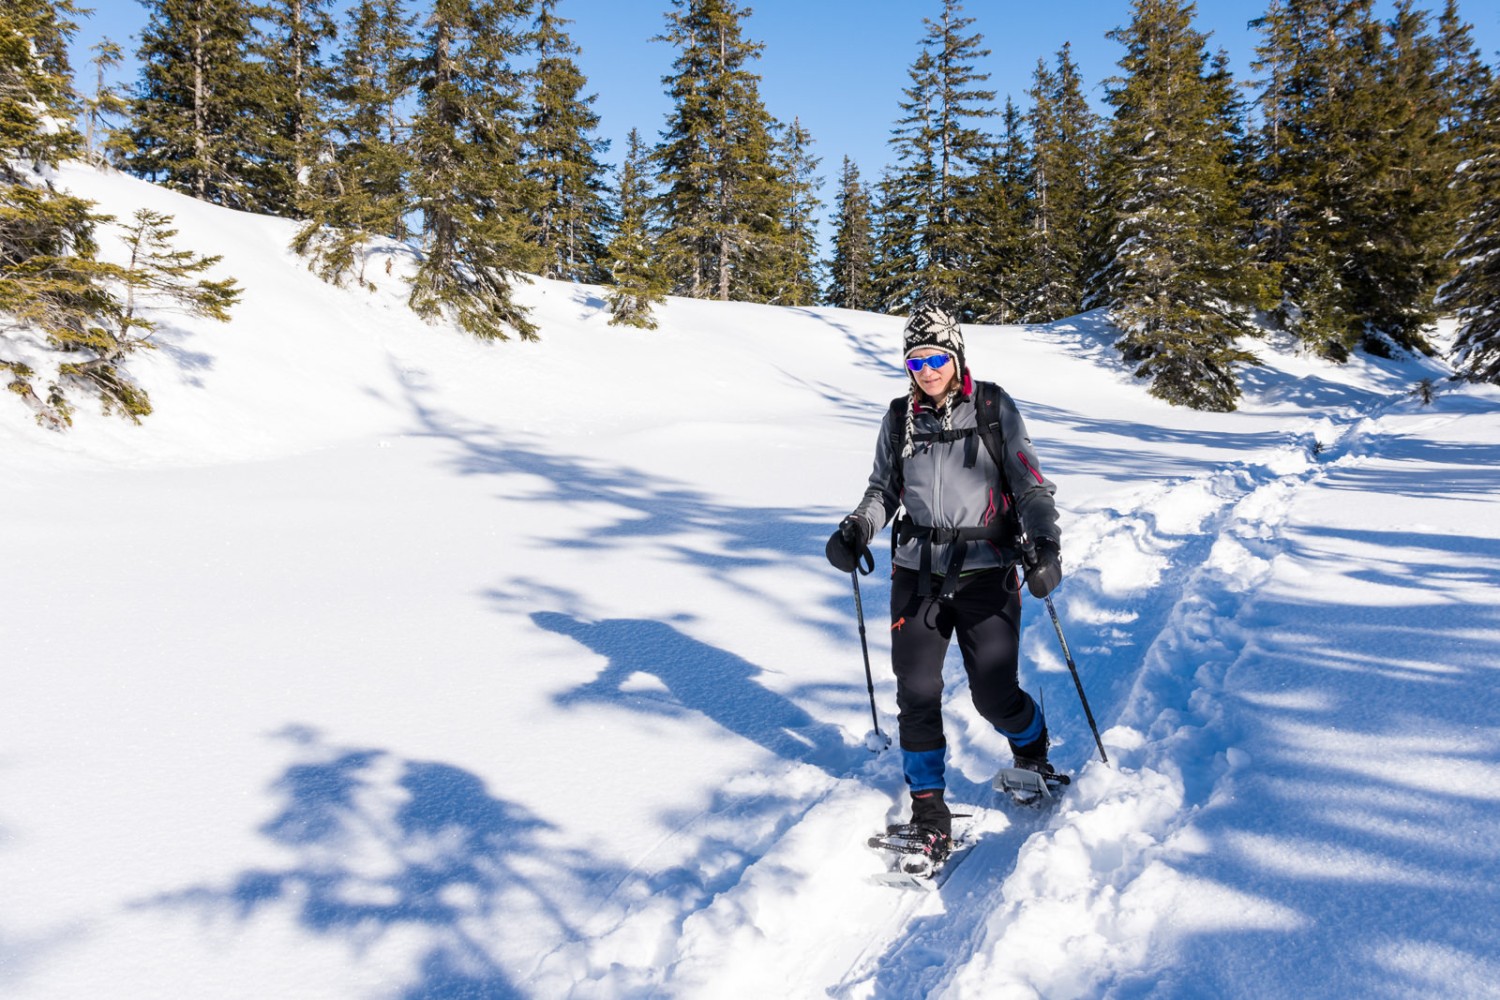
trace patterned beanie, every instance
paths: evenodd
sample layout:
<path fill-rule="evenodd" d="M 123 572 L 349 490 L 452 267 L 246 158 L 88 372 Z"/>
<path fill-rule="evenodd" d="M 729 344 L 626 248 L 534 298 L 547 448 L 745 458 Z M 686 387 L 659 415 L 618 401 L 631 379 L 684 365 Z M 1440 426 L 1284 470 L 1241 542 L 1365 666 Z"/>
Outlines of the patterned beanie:
<path fill-rule="evenodd" d="M 939 305 L 924 302 L 916 308 L 904 328 L 903 343 L 903 358 L 910 358 L 913 351 L 925 347 L 937 348 L 950 354 L 956 366 L 954 382 L 943 407 L 942 424 L 945 430 L 952 430 L 952 400 L 961 390 L 966 370 L 962 332 L 957 319 Z M 914 436 L 914 423 L 916 406 L 924 395 L 912 378 L 910 399 L 907 405 L 902 458 L 910 458 L 915 453 Z"/>

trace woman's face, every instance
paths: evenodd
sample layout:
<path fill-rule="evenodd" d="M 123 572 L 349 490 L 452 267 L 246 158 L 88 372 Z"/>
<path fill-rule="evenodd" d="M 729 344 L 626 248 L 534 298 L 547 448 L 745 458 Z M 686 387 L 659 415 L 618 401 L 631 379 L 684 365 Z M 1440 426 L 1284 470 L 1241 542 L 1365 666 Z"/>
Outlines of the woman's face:
<path fill-rule="evenodd" d="M 944 357 L 948 360 L 937 368 L 929 364 L 925 365 L 918 371 L 912 373 L 912 377 L 922 391 L 935 400 L 940 400 L 949 390 L 957 376 L 957 366 L 950 354 L 936 347 L 923 347 L 913 350 L 908 357 L 908 361 L 924 358 Z"/>

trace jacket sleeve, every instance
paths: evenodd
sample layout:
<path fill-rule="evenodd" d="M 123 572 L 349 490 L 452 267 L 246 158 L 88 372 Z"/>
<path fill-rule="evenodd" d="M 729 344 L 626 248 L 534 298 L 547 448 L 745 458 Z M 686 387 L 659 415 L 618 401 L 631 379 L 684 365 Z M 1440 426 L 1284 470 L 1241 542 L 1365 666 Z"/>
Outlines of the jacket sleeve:
<path fill-rule="evenodd" d="M 1001 419 L 1005 452 L 1006 473 L 1010 487 L 1013 491 L 1022 527 L 1033 543 L 1040 539 L 1047 539 L 1060 545 L 1060 534 L 1054 496 L 1057 486 L 1044 476 L 1023 420 L 1009 393 L 1001 393 Z"/>
<path fill-rule="evenodd" d="M 882 421 L 872 470 L 865 493 L 853 513 L 865 520 L 869 529 L 868 537 L 873 539 L 895 515 L 901 504 L 902 485 L 901 464 L 892 444 L 892 424 L 896 412 L 890 407 Z"/>

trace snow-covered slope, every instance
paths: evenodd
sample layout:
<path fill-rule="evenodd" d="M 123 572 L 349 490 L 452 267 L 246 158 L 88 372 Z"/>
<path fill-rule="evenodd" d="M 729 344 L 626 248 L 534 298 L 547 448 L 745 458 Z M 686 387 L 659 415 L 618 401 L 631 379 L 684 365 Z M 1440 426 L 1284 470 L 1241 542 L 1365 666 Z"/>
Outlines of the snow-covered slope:
<path fill-rule="evenodd" d="M 175 214 L 185 246 L 220 254 L 247 291 L 231 325 L 164 316 L 159 350 L 131 363 L 158 409 L 140 428 L 82 411 L 68 435 L 40 431 L 21 405 L 0 406 L 0 547 L 9 557 L 0 592 L 7 684 L 0 721 L 0 993 L 7 997 L 1297 997 L 1498 995 L 1492 931 L 1500 914 L 1499 522 L 1492 502 L 1500 453 L 1496 390 L 1443 383 L 1431 407 L 1409 394 L 1436 363 L 1360 361 L 1335 369 L 1266 343 L 1239 414 L 1195 414 L 1153 401 L 1118 362 L 1100 318 L 966 331 L 971 368 L 1015 394 L 1060 497 L 1068 574 L 1056 600 L 1112 760 L 1100 764 L 1045 612 L 1028 601 L 1023 674 L 1045 693 L 1059 761 L 1078 781 L 1054 813 L 1016 815 L 987 790 L 1004 742 L 971 712 L 955 650 L 949 665 L 952 796 L 975 807 L 982 840 L 938 895 L 903 894 L 865 883 L 880 864 L 862 840 L 904 807 L 897 755 L 863 748 L 870 721 L 850 583 L 822 560 L 822 540 L 863 491 L 881 410 L 900 389 L 899 319 L 841 311 L 670 300 L 653 332 L 609 328 L 597 289 L 538 281 L 520 292 L 544 331 L 542 343 L 483 345 L 411 317 L 392 278 L 373 294 L 326 287 L 285 250 L 290 224 L 206 207 L 130 179 L 68 167 L 63 181 L 123 219 L 142 204 Z M 882 729 L 894 730 L 881 571 L 862 582 Z"/>

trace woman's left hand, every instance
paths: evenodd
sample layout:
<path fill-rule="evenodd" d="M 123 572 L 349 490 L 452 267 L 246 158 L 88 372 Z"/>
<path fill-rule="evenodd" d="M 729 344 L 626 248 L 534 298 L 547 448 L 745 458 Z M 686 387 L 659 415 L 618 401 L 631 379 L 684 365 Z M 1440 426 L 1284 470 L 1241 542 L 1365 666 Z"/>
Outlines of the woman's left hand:
<path fill-rule="evenodd" d="M 1026 573 L 1026 579 L 1029 591 L 1034 597 L 1045 598 L 1058 586 L 1062 577 L 1059 545 L 1054 541 L 1047 538 L 1037 539 L 1035 546 L 1035 559 L 1031 561 Z"/>

